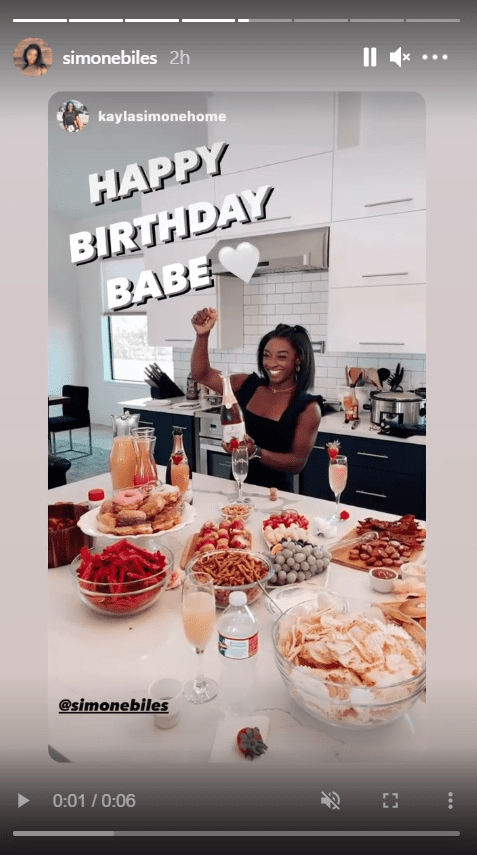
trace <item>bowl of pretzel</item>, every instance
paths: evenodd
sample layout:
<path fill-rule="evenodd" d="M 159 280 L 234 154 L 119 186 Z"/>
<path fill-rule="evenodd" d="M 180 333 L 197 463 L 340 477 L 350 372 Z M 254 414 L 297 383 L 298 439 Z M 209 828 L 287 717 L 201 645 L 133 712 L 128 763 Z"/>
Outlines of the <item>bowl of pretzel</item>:
<path fill-rule="evenodd" d="M 229 596 L 232 591 L 242 590 L 246 593 L 248 605 L 258 599 L 262 592 L 262 585 L 266 584 L 273 573 L 273 567 L 269 558 L 264 555 L 249 550 L 231 549 L 217 550 L 196 555 L 186 566 L 186 574 L 203 571 L 210 574 L 214 581 L 215 598 L 217 608 L 226 608 L 229 604 Z"/>
<path fill-rule="evenodd" d="M 290 695 L 302 709 L 321 722 L 353 730 L 370 729 L 393 722 L 407 713 L 425 689 L 426 669 L 425 630 L 409 617 L 405 623 L 399 624 L 385 615 L 378 604 L 346 598 L 328 591 L 320 591 L 314 598 L 290 608 L 277 619 L 273 627 L 273 640 L 276 666 Z"/>

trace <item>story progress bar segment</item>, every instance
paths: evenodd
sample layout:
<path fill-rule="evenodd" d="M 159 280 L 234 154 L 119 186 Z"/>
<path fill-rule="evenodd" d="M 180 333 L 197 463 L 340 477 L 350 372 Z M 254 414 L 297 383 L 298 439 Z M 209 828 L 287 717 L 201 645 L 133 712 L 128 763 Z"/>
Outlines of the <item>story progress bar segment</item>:
<path fill-rule="evenodd" d="M 410 19 L 401 18 L 393 19 L 328 19 L 314 18 L 292 19 L 271 18 L 257 19 L 209 19 L 199 18 L 177 19 L 158 19 L 152 18 L 142 19 L 102 18 L 98 19 L 94 18 L 57 19 L 49 18 L 21 18 L 13 19 L 13 23 L 95 23 L 217 23 L 333 23 L 364 23 L 368 24 L 379 23 L 415 23 L 419 24 L 426 23 L 461 23 L 461 18 L 449 19 L 432 18 L 426 19 L 422 18 Z"/>

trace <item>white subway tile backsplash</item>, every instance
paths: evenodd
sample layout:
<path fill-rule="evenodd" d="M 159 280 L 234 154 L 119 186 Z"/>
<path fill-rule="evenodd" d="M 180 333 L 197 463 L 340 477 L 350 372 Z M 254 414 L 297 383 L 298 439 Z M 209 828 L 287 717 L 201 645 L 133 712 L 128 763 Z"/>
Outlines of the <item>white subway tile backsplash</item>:
<path fill-rule="evenodd" d="M 244 285 L 244 347 L 239 349 L 211 352 L 211 363 L 219 366 L 221 370 L 229 370 L 236 373 L 249 373 L 256 370 L 256 351 L 261 337 L 280 323 L 291 323 L 300 324 L 308 330 L 312 341 L 325 340 L 325 354 L 315 354 L 315 392 L 336 400 L 336 388 L 344 383 L 344 366 L 385 367 L 394 372 L 398 361 L 404 368 L 403 389 L 410 389 L 426 385 L 426 359 L 420 354 L 366 353 L 328 353 L 326 349 L 328 312 L 328 273 L 324 271 L 312 273 L 286 274 L 278 276 L 261 276 Z M 186 379 L 190 369 L 190 351 L 174 350 L 176 383 L 185 389 Z"/>

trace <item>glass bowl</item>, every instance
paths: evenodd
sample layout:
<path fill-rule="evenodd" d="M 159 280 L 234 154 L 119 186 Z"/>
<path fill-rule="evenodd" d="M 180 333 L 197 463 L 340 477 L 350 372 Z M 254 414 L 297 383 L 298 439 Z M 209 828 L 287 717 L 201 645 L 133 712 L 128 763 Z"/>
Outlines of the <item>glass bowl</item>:
<path fill-rule="evenodd" d="M 276 620 L 272 632 L 276 666 L 290 695 L 302 709 L 321 722 L 352 730 L 372 729 L 395 721 L 408 712 L 425 688 L 426 672 L 425 642 L 426 633 L 415 621 L 410 622 L 404 627 L 386 620 L 378 604 L 348 599 L 329 592 L 319 592 L 314 598 L 290 608 Z M 328 653 L 324 655 L 315 631 L 314 647 L 307 646 L 305 657 L 308 662 L 322 661 L 328 656 L 328 662 L 321 666 L 299 662 L 290 649 L 291 639 L 299 620 L 303 628 L 304 621 L 315 620 L 319 613 L 323 622 Z M 374 662 L 367 665 L 356 647 L 350 647 L 350 637 L 338 628 L 345 620 L 354 633 L 361 632 L 365 620 L 375 624 L 375 635 L 369 643 L 377 653 Z M 401 648 L 415 661 L 412 667 L 406 654 L 388 653 L 390 641 L 396 638 Z M 387 663 L 388 669 L 384 670 L 378 661 L 379 657 Z M 334 660 L 347 662 L 348 668 L 338 666 Z M 352 666 L 358 657 L 358 674 Z M 383 654 L 385 638 L 387 650 Z"/>
<path fill-rule="evenodd" d="M 250 558 L 263 564 L 263 573 L 260 577 L 260 582 L 264 585 L 268 582 L 273 572 L 273 567 L 271 561 L 265 555 L 247 550 L 233 549 L 216 550 L 195 556 L 188 564 L 186 568 L 186 573 L 202 570 L 209 573 L 215 578 L 217 570 L 225 559 L 232 555 L 235 559 L 234 564 L 239 567 L 243 559 Z M 225 609 L 229 604 L 229 595 L 232 591 L 243 590 L 247 596 L 247 604 L 249 605 L 259 598 L 263 590 L 256 580 L 248 583 L 238 584 L 214 584 L 216 603 L 217 608 Z"/>
<path fill-rule="evenodd" d="M 128 571 L 128 559 L 118 560 L 115 565 L 116 573 L 111 575 L 110 581 L 103 581 L 106 573 L 111 572 L 106 568 L 95 572 L 95 579 L 80 578 L 79 571 L 83 561 L 81 554 L 76 557 L 70 565 L 70 569 L 76 590 L 81 600 L 96 613 L 109 615 L 116 617 L 136 615 L 145 610 L 158 601 L 162 593 L 166 589 L 174 568 L 174 557 L 169 549 L 162 545 L 159 550 L 138 550 L 138 562 L 149 575 L 144 578 L 138 578 L 128 581 L 120 581 L 124 570 L 126 578 Z M 156 572 L 152 572 L 142 564 L 140 552 L 144 553 L 145 561 L 148 552 L 151 555 L 160 551 L 165 558 L 164 567 Z M 108 554 L 108 550 L 114 550 L 115 546 L 109 545 L 103 548 L 90 550 L 91 556 Z M 129 564 L 130 573 L 138 570 Z M 126 541 L 130 547 L 138 548 Z"/>

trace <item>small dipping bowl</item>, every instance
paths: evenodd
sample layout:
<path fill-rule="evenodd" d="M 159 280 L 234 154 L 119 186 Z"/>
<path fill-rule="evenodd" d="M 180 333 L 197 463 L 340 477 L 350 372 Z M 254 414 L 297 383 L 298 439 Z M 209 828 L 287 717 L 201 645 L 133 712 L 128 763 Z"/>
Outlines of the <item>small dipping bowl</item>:
<path fill-rule="evenodd" d="M 368 572 L 373 589 L 381 593 L 389 593 L 393 590 L 394 584 L 399 578 L 398 572 L 388 567 L 374 567 Z"/>
<path fill-rule="evenodd" d="M 420 564 L 417 562 L 410 562 L 401 564 L 400 572 L 402 579 L 416 578 L 420 581 L 425 582 L 426 580 L 426 565 Z"/>
<path fill-rule="evenodd" d="M 220 505 L 220 511 L 222 516 L 226 519 L 242 519 L 243 521 L 247 520 L 250 515 L 253 508 L 253 502 L 249 499 L 241 502 L 233 501 Z"/>

